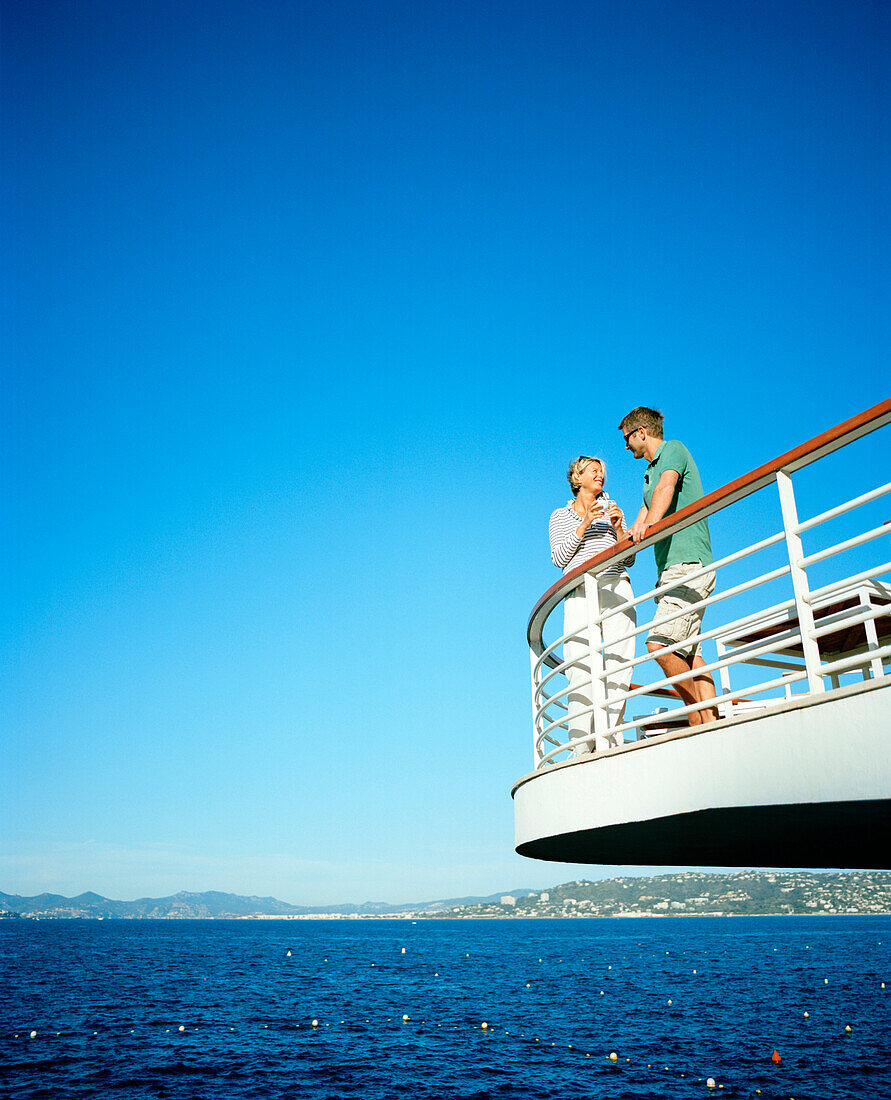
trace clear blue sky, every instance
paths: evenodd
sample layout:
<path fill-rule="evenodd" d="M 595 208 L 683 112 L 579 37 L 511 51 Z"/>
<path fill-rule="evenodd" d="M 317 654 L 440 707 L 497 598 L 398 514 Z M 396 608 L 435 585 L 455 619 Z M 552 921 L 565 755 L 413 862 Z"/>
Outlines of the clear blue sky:
<path fill-rule="evenodd" d="M 711 489 L 886 396 L 889 7 L 879 2 L 366 2 L 8 1 L 2 5 L 4 462 L 2 635 L 4 752 L 0 777 L 0 889 L 16 893 L 97 891 L 117 898 L 207 889 L 274 895 L 296 903 L 421 899 L 548 885 L 580 873 L 514 855 L 510 786 L 532 763 L 525 623 L 536 597 L 558 577 L 547 555 L 547 515 L 566 500 L 565 465 L 579 451 L 606 456 L 612 495 L 633 512 L 643 471 L 623 451 L 615 424 L 633 404 L 655 404 L 694 453 Z"/>

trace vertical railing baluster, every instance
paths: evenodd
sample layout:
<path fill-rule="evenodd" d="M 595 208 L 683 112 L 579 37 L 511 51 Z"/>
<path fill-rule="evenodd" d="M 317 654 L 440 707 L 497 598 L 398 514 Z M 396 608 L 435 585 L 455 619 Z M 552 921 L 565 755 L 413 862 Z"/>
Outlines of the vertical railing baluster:
<path fill-rule="evenodd" d="M 606 737 L 608 733 L 608 716 L 606 708 L 606 696 L 604 678 L 604 660 L 602 646 L 602 630 L 600 620 L 601 613 L 597 578 L 585 573 L 585 590 L 588 624 L 588 644 L 589 666 L 591 670 L 593 711 L 592 716 L 592 750 L 596 745 L 596 739 L 598 735 Z"/>
<path fill-rule="evenodd" d="M 793 487 L 790 475 L 780 469 L 776 476 L 785 536 L 790 565 L 794 597 L 810 693 L 822 693 L 825 689 L 824 681 L 820 671 L 820 656 L 818 644 L 813 636 L 814 626 L 813 612 L 809 600 L 809 589 L 806 571 L 802 564 L 803 553 Z"/>
<path fill-rule="evenodd" d="M 542 754 L 538 750 L 538 723 L 539 709 L 536 703 L 536 692 L 537 688 L 536 679 L 536 667 L 538 659 L 534 649 L 530 646 L 530 667 L 532 699 L 533 750 L 533 768 L 537 767 Z"/>
<path fill-rule="evenodd" d="M 880 646 L 875 620 L 867 620 L 864 624 L 868 654 L 874 653 Z M 881 678 L 884 674 L 884 667 L 881 659 L 871 658 L 869 666 L 873 678 Z M 870 595 L 870 590 L 868 587 L 860 591 L 861 602 L 865 604 L 868 609 L 872 609 L 873 605 Z M 864 665 L 863 672 L 863 680 L 870 679 L 868 668 Z"/>

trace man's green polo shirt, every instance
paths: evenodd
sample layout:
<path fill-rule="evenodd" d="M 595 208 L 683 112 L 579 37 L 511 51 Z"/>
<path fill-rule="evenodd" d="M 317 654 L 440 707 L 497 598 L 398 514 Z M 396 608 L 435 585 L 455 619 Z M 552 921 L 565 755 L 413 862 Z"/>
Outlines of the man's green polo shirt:
<path fill-rule="evenodd" d="M 661 442 L 645 473 L 643 497 L 645 505 L 649 508 L 653 493 L 662 473 L 666 470 L 674 470 L 679 474 L 674 496 L 665 516 L 674 514 L 703 496 L 702 485 L 696 464 L 687 448 L 680 441 L 670 440 Z M 668 566 L 686 562 L 701 562 L 704 566 L 713 563 L 709 529 L 707 518 L 695 522 L 671 536 L 655 544 L 654 551 L 657 568 L 660 573 Z"/>

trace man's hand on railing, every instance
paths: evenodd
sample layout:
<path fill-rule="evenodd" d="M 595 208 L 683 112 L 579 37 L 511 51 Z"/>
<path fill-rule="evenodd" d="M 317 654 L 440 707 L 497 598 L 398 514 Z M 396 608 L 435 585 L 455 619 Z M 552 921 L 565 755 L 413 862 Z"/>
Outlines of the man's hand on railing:
<path fill-rule="evenodd" d="M 637 519 L 628 533 L 635 544 L 640 542 L 645 538 L 649 525 L 645 520 Z"/>

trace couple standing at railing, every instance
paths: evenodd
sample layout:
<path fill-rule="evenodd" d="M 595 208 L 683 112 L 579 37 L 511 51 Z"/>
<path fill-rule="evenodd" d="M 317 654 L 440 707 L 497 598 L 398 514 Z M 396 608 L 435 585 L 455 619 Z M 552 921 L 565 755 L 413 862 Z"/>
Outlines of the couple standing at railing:
<path fill-rule="evenodd" d="M 567 474 L 574 498 L 551 514 L 549 532 L 552 561 L 566 573 L 627 537 L 639 544 L 652 526 L 702 497 L 702 487 L 695 461 L 680 441 L 663 439 L 663 415 L 655 409 L 637 406 L 622 419 L 619 429 L 633 458 L 647 460 L 643 491 L 643 504 L 632 526 L 626 529 L 624 513 L 605 491 L 606 467 L 601 459 L 582 456 L 571 462 Z M 634 659 L 636 618 L 632 586 L 625 566 L 634 563 L 634 553 L 599 573 L 597 587 L 603 648 L 606 730 L 592 728 L 592 682 L 589 658 L 587 599 L 583 582 L 564 599 L 564 659 L 569 686 L 567 701 L 570 739 L 579 741 L 573 752 L 577 756 L 624 743 L 624 734 L 614 729 L 624 721 L 625 697 L 631 682 L 631 667 L 624 667 Z M 694 576 L 713 563 L 708 522 L 704 517 L 653 545 L 658 573 L 657 589 L 670 586 L 656 596 L 657 611 L 647 638 L 647 650 L 653 653 L 666 677 L 684 676 L 673 685 L 686 707 L 710 701 L 716 694 L 713 680 L 707 672 L 696 674 L 704 665 L 696 640 L 701 625 L 703 608 L 683 613 L 684 609 L 708 597 L 716 584 L 714 570 Z M 716 707 L 706 706 L 687 714 L 691 726 L 717 720 Z"/>

